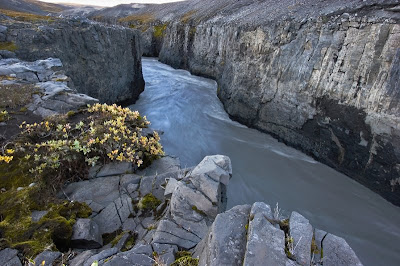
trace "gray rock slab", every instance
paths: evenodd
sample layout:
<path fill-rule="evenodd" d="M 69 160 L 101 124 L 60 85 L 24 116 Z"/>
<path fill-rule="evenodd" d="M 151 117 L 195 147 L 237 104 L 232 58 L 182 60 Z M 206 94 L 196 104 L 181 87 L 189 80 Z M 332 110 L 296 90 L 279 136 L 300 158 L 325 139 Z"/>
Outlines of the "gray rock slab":
<path fill-rule="evenodd" d="M 178 182 L 175 178 L 171 178 L 169 179 L 164 192 L 164 195 L 166 198 L 170 198 L 176 187 L 178 183 Z"/>
<path fill-rule="evenodd" d="M 32 221 L 33 222 L 37 222 L 44 216 L 49 212 L 47 211 L 32 211 L 31 215 Z"/>
<path fill-rule="evenodd" d="M 152 164 L 148 167 L 142 170 L 138 171 L 137 172 L 138 175 L 146 176 L 155 175 L 159 175 L 164 173 L 176 171 L 180 170 L 180 162 L 179 158 L 177 158 L 169 156 L 166 156 L 152 162 Z"/>
<path fill-rule="evenodd" d="M 141 223 L 143 227 L 149 229 L 147 228 L 153 227 L 157 224 L 156 223 L 155 217 L 151 216 L 144 218 L 141 222 Z"/>
<path fill-rule="evenodd" d="M 273 218 L 273 214 L 270 206 L 267 204 L 263 202 L 255 202 L 252 206 L 250 214 L 250 218 L 251 217 L 255 216 L 255 214 L 260 213 L 266 217 L 267 218 L 272 220 Z"/>
<path fill-rule="evenodd" d="M 151 256 L 153 251 L 152 246 L 150 245 L 137 244 L 129 251 L 136 254 L 142 254 L 146 255 Z"/>
<path fill-rule="evenodd" d="M 111 233 L 115 231 L 121 227 L 122 223 L 117 210 L 116 206 L 114 202 L 112 202 L 96 216 L 92 219 L 98 224 L 101 235 L 102 234 L 107 233 Z"/>
<path fill-rule="evenodd" d="M 177 175 L 175 170 L 175 172 L 169 172 L 164 174 L 158 175 L 156 175 L 154 179 L 153 184 L 152 194 L 158 199 L 162 201 L 164 201 L 165 197 L 164 196 L 165 191 L 165 187 L 167 183 L 167 179 L 174 177 Z"/>
<path fill-rule="evenodd" d="M 112 202 L 96 216 L 92 219 L 99 225 L 99 227 L 101 234 L 113 232 L 120 228 L 123 224 L 133 212 L 133 208 L 131 199 L 128 195 L 123 195 Z"/>
<path fill-rule="evenodd" d="M 45 251 L 44 251 L 37 256 L 34 261 L 35 261 L 35 265 L 52 266 L 54 261 L 59 258 L 62 254 L 61 252 Z M 44 262 L 46 263 L 42 264 L 44 260 Z"/>
<path fill-rule="evenodd" d="M 119 189 L 119 177 L 107 177 L 88 180 L 69 184 L 64 190 L 65 194 L 72 200 L 78 201 L 82 202 L 87 200 L 91 200 L 105 207 L 111 202 L 112 202 L 120 196 Z"/>
<path fill-rule="evenodd" d="M 142 197 L 150 193 L 152 193 L 153 187 L 153 182 L 155 177 L 153 176 L 144 176 L 141 180 L 139 190 L 140 194 Z"/>
<path fill-rule="evenodd" d="M 168 265 L 172 264 L 175 260 L 175 253 L 173 249 L 171 249 L 162 254 L 159 254 L 158 257 L 159 263 L 162 265 Z"/>
<path fill-rule="evenodd" d="M 154 262 L 154 260 L 150 257 L 146 255 L 140 254 L 136 254 L 129 251 L 121 253 L 114 257 L 110 260 L 104 263 L 104 266 L 130 266 L 134 265 L 149 266 L 153 266 Z"/>
<path fill-rule="evenodd" d="M 9 266 L 18 266 L 22 265 L 17 255 L 18 255 L 18 250 L 7 248 L 0 251 L 0 265 Z"/>
<path fill-rule="evenodd" d="M 86 261 L 84 264 L 84 266 L 91 266 L 94 261 L 99 261 L 107 258 L 115 254 L 119 251 L 117 248 L 110 248 L 105 250 L 104 250 L 99 253 L 92 256 L 88 259 Z"/>
<path fill-rule="evenodd" d="M 268 220 L 267 218 L 272 215 L 270 207 L 264 203 L 256 202 L 253 206 L 250 213 L 250 221 L 248 226 L 246 251 L 243 265 L 280 265 L 284 266 L 287 258 L 285 251 L 285 235 L 283 231 L 274 227 Z"/>
<path fill-rule="evenodd" d="M 217 216 L 218 212 L 218 206 L 214 205 L 204 194 L 187 186 L 186 184 L 181 181 L 179 181 L 177 186 L 172 196 L 170 205 L 171 209 L 171 213 L 173 216 L 188 217 L 193 213 L 193 205 L 198 210 L 202 212 L 207 216 L 213 218 Z"/>
<path fill-rule="evenodd" d="M 204 174 L 198 174 L 194 176 L 190 179 L 193 185 L 209 199 L 212 203 L 217 204 L 220 202 L 221 198 L 221 192 L 220 183 L 209 177 L 208 174 L 202 173 Z"/>
<path fill-rule="evenodd" d="M 134 232 L 136 228 L 137 225 L 134 219 L 133 218 L 129 218 L 123 223 L 122 230 L 125 231 L 130 231 Z"/>
<path fill-rule="evenodd" d="M 100 232 L 99 227 L 96 222 L 90 219 L 78 219 L 73 227 L 73 234 L 71 238 L 71 242 L 72 246 L 76 248 L 95 249 L 100 248 L 103 244 L 102 236 Z"/>
<path fill-rule="evenodd" d="M 137 238 L 138 240 L 142 240 L 145 236 L 147 233 L 149 231 L 140 224 L 142 223 L 138 224 L 137 225 L 135 229 L 136 234 L 137 232 Z"/>
<path fill-rule="evenodd" d="M 141 179 L 141 176 L 134 174 L 126 174 L 121 176 L 120 184 L 122 187 L 126 187 L 130 184 L 139 184 Z"/>
<path fill-rule="evenodd" d="M 103 166 L 99 171 L 96 176 L 96 177 L 100 177 L 113 176 L 127 174 L 133 173 L 133 167 L 132 163 L 126 162 L 122 162 L 120 163 L 110 163 Z"/>
<path fill-rule="evenodd" d="M 94 250 L 86 250 L 79 254 L 70 261 L 69 260 L 69 265 L 72 266 L 80 266 L 84 265 L 84 264 L 88 259 L 94 255 L 95 255 L 96 251 Z"/>
<path fill-rule="evenodd" d="M 244 258 L 246 246 L 246 225 L 248 222 L 251 206 L 247 205 L 239 205 L 241 206 L 236 206 L 229 210 L 218 215 L 211 227 L 209 235 L 207 237 L 207 242 L 202 254 L 200 256 L 199 265 L 210 265 L 208 266 L 216 265 L 242 265 Z"/>
<path fill-rule="evenodd" d="M 323 266 L 341 266 L 350 265 L 359 266 L 363 265 L 355 253 L 343 238 L 330 234 L 328 234 L 323 241 Z"/>
<path fill-rule="evenodd" d="M 167 252 L 172 249 L 175 253 L 178 251 L 178 247 L 176 245 L 164 244 L 157 243 L 153 243 L 152 245 L 153 251 L 158 253 L 159 254 L 163 254 Z"/>
<path fill-rule="evenodd" d="M 133 209 L 132 200 L 127 194 L 123 195 L 114 201 L 121 223 L 124 223 L 133 212 Z"/>
<path fill-rule="evenodd" d="M 313 235 L 313 229 L 308 219 L 307 219 L 300 214 L 296 212 L 292 212 L 289 221 L 290 235 L 293 239 L 293 243 L 295 247 L 294 256 L 297 262 L 301 265 L 310 265 L 311 257 L 311 246 Z"/>
<path fill-rule="evenodd" d="M 126 189 L 129 194 L 131 194 L 135 192 L 139 187 L 139 185 L 137 184 L 129 184 L 128 186 L 127 184 L 127 189 Z"/>
<path fill-rule="evenodd" d="M 185 249 L 190 249 L 194 247 L 199 243 L 201 239 L 197 236 L 192 233 L 187 231 L 179 226 L 173 222 L 168 220 L 161 220 L 157 229 L 153 237 L 153 243 L 158 243 L 175 245 Z"/>
<path fill-rule="evenodd" d="M 194 177 L 203 174 L 205 174 L 211 178 L 215 181 L 223 183 L 224 185 L 228 185 L 230 179 L 232 175 L 232 168 L 230 159 L 226 156 L 220 155 L 214 155 L 212 156 L 207 156 L 195 167 L 191 173 L 191 176 Z"/>

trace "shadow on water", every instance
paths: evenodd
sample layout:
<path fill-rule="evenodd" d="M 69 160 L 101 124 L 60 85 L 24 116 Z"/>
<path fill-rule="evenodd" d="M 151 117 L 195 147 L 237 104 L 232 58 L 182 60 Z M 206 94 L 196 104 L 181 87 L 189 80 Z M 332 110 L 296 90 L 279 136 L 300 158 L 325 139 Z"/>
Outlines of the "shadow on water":
<path fill-rule="evenodd" d="M 153 128 L 166 132 L 161 136 L 163 145 L 167 154 L 179 156 L 183 167 L 197 165 L 205 155 L 222 154 L 231 157 L 233 168 L 233 177 L 228 187 L 228 208 L 236 205 L 263 201 L 273 206 L 279 201 L 279 207 L 288 211 L 297 211 L 304 215 L 314 226 L 345 238 L 365 265 L 400 265 L 400 209 L 346 176 L 316 161 L 304 154 L 279 142 L 270 136 L 249 128 L 230 120 L 216 94 L 216 85 L 215 81 L 190 75 L 188 71 L 176 70 L 155 60 L 147 57 L 143 62 L 143 72 L 146 83 L 146 87 L 136 104 L 132 108 L 147 116 Z"/>

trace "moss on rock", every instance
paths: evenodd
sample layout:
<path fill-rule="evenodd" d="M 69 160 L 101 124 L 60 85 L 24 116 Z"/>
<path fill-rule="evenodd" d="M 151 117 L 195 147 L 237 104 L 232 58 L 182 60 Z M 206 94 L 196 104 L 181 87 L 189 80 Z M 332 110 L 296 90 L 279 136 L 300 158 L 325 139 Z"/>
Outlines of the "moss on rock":
<path fill-rule="evenodd" d="M 155 210 L 161 203 L 161 201 L 155 197 L 155 196 L 150 193 L 146 195 L 139 201 L 138 206 L 139 209 L 150 210 Z"/>
<path fill-rule="evenodd" d="M 160 24 L 162 25 L 158 25 L 154 26 L 154 37 L 159 38 L 163 37 L 168 24 Z"/>

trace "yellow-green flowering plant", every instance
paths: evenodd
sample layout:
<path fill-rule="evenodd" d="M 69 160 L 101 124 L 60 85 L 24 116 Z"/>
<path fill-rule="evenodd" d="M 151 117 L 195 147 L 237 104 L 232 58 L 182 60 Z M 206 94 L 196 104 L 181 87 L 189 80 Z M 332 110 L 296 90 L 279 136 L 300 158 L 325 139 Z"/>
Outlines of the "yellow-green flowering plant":
<path fill-rule="evenodd" d="M 82 111 L 73 114 L 53 116 L 40 123 L 29 124 L 23 123 L 20 127 L 22 131 L 19 139 L 12 148 L 0 155 L 0 162 L 8 163 L 17 156 L 27 161 L 32 165 L 30 172 L 39 175 L 46 171 L 55 172 L 60 179 L 84 178 L 90 166 L 113 161 L 130 162 L 138 168 L 149 163 L 163 154 L 159 136 L 155 131 L 150 135 L 142 135 L 142 129 L 148 126 L 149 122 L 137 112 L 117 105 L 95 104 Z"/>

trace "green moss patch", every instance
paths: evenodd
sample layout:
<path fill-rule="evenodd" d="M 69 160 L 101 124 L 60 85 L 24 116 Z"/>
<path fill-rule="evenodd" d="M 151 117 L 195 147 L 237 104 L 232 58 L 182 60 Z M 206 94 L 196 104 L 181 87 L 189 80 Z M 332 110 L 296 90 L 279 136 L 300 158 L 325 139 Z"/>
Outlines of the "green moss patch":
<path fill-rule="evenodd" d="M 13 42 L 0 42 L 0 50 L 5 50 L 13 52 L 17 50 L 18 49 L 17 45 Z"/>
<path fill-rule="evenodd" d="M 193 258 L 191 253 L 187 251 L 180 251 L 176 253 L 176 258 L 175 262 L 172 263 L 171 266 L 198 266 L 199 262 L 199 259 L 197 258 Z"/>
<path fill-rule="evenodd" d="M 103 245 L 107 245 L 107 244 L 111 243 L 113 246 L 118 243 L 118 242 L 122 236 L 124 232 L 120 229 L 117 230 L 111 233 L 107 233 L 102 235 L 103 241 Z M 114 245 L 113 244 L 114 242 Z"/>
<path fill-rule="evenodd" d="M 150 193 L 146 195 L 139 201 L 138 206 L 139 209 L 150 210 L 155 210 L 161 203 L 161 201 L 155 197 L 155 196 Z"/>
<path fill-rule="evenodd" d="M 192 207 L 192 210 L 196 211 L 198 213 L 203 216 L 207 216 L 203 211 L 198 209 L 194 204 Z"/>
<path fill-rule="evenodd" d="M 18 249 L 28 258 L 32 258 L 46 249 L 54 250 L 67 251 L 70 246 L 70 239 L 72 235 L 72 227 L 77 218 L 86 218 L 91 214 L 91 210 L 86 204 L 77 202 L 60 201 L 57 203 L 51 203 L 46 206 L 43 205 L 45 200 L 42 197 L 49 199 L 45 192 L 41 193 L 43 188 L 36 187 L 26 188 L 19 190 L 11 189 L 0 195 L 0 217 L 2 217 L 0 223 L 0 229 L 2 241 L 10 247 Z M 37 210 L 42 210 L 47 209 L 48 213 L 37 222 L 33 222 L 31 218 L 32 211 Z"/>
<path fill-rule="evenodd" d="M 131 233 L 124 245 L 124 247 L 120 250 L 123 252 L 127 251 L 133 248 L 135 244 L 135 235 Z"/>
<path fill-rule="evenodd" d="M 153 32 L 154 37 L 159 38 L 165 37 L 164 36 L 164 34 L 167 27 L 167 24 L 161 24 L 163 25 L 158 25 L 154 26 L 154 34 Z"/>

